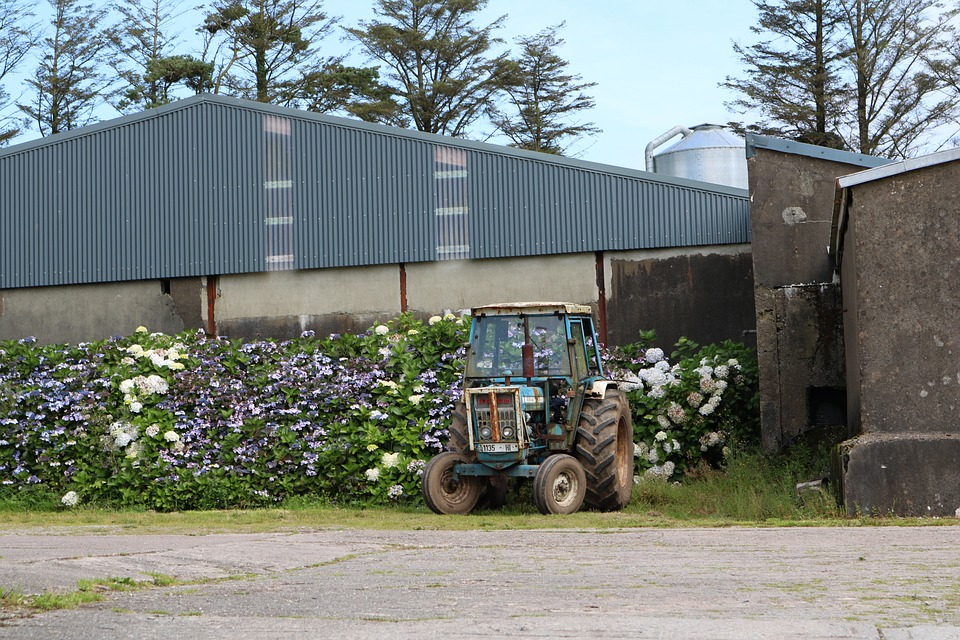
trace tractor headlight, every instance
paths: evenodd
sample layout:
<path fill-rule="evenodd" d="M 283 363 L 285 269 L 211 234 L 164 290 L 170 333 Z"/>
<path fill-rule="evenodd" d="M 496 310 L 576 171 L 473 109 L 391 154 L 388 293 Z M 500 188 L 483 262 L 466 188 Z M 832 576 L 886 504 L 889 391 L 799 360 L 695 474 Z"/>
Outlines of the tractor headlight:
<path fill-rule="evenodd" d="M 501 429 L 501 434 L 504 439 L 510 440 L 515 438 L 516 433 L 514 427 L 510 426 L 506 426 Z"/>
<path fill-rule="evenodd" d="M 480 428 L 479 433 L 481 439 L 487 440 L 492 437 L 492 431 L 491 427 L 485 426 Z"/>

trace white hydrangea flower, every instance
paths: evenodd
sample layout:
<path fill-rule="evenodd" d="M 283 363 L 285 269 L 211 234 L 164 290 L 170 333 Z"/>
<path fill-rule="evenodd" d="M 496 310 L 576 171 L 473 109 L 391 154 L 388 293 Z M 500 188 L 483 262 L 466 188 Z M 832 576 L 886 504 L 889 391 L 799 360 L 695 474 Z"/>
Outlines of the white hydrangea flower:
<path fill-rule="evenodd" d="M 400 454 L 398 453 L 384 453 L 382 457 L 382 463 L 385 468 L 393 468 L 398 466 Z"/>
<path fill-rule="evenodd" d="M 649 364 L 654 364 L 663 360 L 664 358 L 664 353 L 662 349 L 658 348 L 648 348 L 645 353 L 645 359 Z"/>
<path fill-rule="evenodd" d="M 391 330 L 385 325 L 380 324 L 375 326 L 374 330 L 376 334 L 382 336 L 387 334 Z"/>
<path fill-rule="evenodd" d="M 119 389 L 123 394 L 130 394 L 133 390 L 135 386 L 135 383 L 133 379 L 126 379 L 120 382 Z"/>
<path fill-rule="evenodd" d="M 646 457 L 647 461 L 652 464 L 656 464 L 659 460 L 659 453 L 657 447 L 652 447 L 648 452 Z"/>
<path fill-rule="evenodd" d="M 437 315 L 433 315 L 435 316 L 430 317 L 427 323 L 431 326 L 435 325 L 440 322 L 442 321 L 442 317 Z"/>
<path fill-rule="evenodd" d="M 635 443 L 634 454 L 635 458 L 641 459 L 645 459 L 649 451 L 649 447 L 644 441 L 639 443 Z"/>
<path fill-rule="evenodd" d="M 159 425 L 153 424 L 146 428 L 145 432 L 147 436 L 151 437 L 155 437 L 159 432 Z"/>
<path fill-rule="evenodd" d="M 136 414 L 139 414 L 143 408 L 143 404 L 138 401 L 133 401 L 130 405 L 130 411 Z"/>
<path fill-rule="evenodd" d="M 378 481 L 380 473 L 380 469 L 375 467 L 365 471 L 366 480 L 370 483 L 374 483 Z"/>
<path fill-rule="evenodd" d="M 665 431 L 660 430 L 662 431 L 658 431 L 655 435 L 655 439 L 659 442 L 664 442 L 668 437 L 668 436 Z"/>
<path fill-rule="evenodd" d="M 419 334 L 419 331 L 415 329 L 411 329 L 406 333 L 409 335 L 414 336 Z"/>
<path fill-rule="evenodd" d="M 413 404 L 418 406 L 421 402 L 424 396 L 421 394 L 415 394 L 410 396 L 409 396 L 408 400 Z"/>
<path fill-rule="evenodd" d="M 699 386 L 702 392 L 710 394 L 716 390 L 716 382 L 713 378 L 705 376 L 701 376 Z"/>
<path fill-rule="evenodd" d="M 696 408 L 700 406 L 703 401 L 703 396 L 695 391 L 688 394 L 687 398 L 687 402 L 692 408 Z"/>
<path fill-rule="evenodd" d="M 169 430 L 163 434 L 164 441 L 176 443 L 180 440 L 180 436 L 174 430 Z"/>
<path fill-rule="evenodd" d="M 422 475 L 426 465 L 426 462 L 422 460 L 413 460 L 409 462 L 406 468 L 408 472 L 415 473 L 418 477 Z"/>
<path fill-rule="evenodd" d="M 443 319 L 449 321 L 456 320 L 457 316 L 452 313 L 448 312 L 444 314 Z"/>
<path fill-rule="evenodd" d="M 403 495 L 403 487 L 400 485 L 392 485 L 388 490 L 388 497 L 391 499 L 397 499 Z"/>
<path fill-rule="evenodd" d="M 114 439 L 114 445 L 118 448 L 124 448 L 130 443 L 132 439 L 128 433 L 122 431 L 116 435 Z"/>
<path fill-rule="evenodd" d="M 79 495 L 74 491 L 70 491 L 62 496 L 61 501 L 62 504 L 68 507 L 73 507 L 77 505 L 79 501 Z"/>
<path fill-rule="evenodd" d="M 664 429 L 669 429 L 671 426 L 670 420 L 663 414 L 659 414 L 657 417 L 657 421 L 660 426 Z"/>
<path fill-rule="evenodd" d="M 671 403 L 667 410 L 667 415 L 674 424 L 684 424 L 687 420 L 687 415 L 683 408 L 675 402 L 671 402 Z"/>
<path fill-rule="evenodd" d="M 729 375 L 729 365 L 719 365 L 714 369 L 714 374 L 717 378 L 724 379 Z"/>

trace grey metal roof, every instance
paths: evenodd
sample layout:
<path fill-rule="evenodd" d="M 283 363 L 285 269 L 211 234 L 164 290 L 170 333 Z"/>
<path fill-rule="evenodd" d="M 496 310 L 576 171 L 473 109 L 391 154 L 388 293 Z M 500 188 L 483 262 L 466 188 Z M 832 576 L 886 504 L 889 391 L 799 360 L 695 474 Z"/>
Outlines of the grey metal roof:
<path fill-rule="evenodd" d="M 960 160 L 960 148 L 955 148 L 915 158 L 911 158 L 843 176 L 837 179 L 837 184 L 831 230 L 831 244 L 829 249 L 833 257 L 838 270 L 843 260 L 843 240 L 848 224 L 850 201 L 850 188 L 855 186 L 925 168 Z"/>
<path fill-rule="evenodd" d="M 840 189 L 916 170 L 950 162 L 960 159 L 960 148 L 955 148 L 915 158 L 910 158 L 840 177 L 837 182 Z"/>
<path fill-rule="evenodd" d="M 748 196 L 745 190 L 295 110 L 219 96 L 197 96 L 167 106 L 0 150 L 0 288 L 131 280 L 469 258 L 474 259 L 595 251 L 742 243 L 750 241 Z"/>
<path fill-rule="evenodd" d="M 747 158 L 753 157 L 757 148 L 761 148 L 790 154 L 867 167 L 875 167 L 887 164 L 892 160 L 862 154 L 839 150 L 821 146 L 748 133 L 746 137 L 746 150 Z"/>

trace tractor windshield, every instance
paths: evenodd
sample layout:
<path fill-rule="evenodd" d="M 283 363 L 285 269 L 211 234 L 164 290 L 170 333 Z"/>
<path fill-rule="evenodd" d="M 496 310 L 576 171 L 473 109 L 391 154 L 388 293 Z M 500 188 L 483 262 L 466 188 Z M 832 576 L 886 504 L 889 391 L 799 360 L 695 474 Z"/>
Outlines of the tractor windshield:
<path fill-rule="evenodd" d="M 522 348 L 527 336 L 533 347 L 535 376 L 570 376 L 570 366 L 566 326 L 562 317 L 552 315 L 532 316 L 488 316 L 475 318 L 466 374 L 471 377 L 502 377 L 522 375 Z"/>

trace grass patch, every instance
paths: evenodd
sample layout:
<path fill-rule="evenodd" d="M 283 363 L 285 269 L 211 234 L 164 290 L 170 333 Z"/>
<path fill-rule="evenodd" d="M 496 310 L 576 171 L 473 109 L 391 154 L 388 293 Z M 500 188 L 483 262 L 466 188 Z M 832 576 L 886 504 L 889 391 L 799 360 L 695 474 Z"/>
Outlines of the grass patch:
<path fill-rule="evenodd" d="M 63 593 L 49 592 L 33 595 L 25 595 L 18 590 L 0 588 L 0 610 L 11 610 L 20 609 L 39 612 L 66 609 L 72 609 L 84 604 L 105 600 L 104 592 L 122 592 L 178 584 L 175 578 L 164 574 L 150 572 L 151 580 L 139 581 L 129 577 L 115 577 L 84 579 L 78 580 L 76 591 Z"/>
<path fill-rule="evenodd" d="M 83 530 L 87 533 L 110 534 L 175 534 L 198 535 L 229 532 L 252 533 L 358 529 L 381 530 L 473 530 L 578 529 L 607 530 L 647 527 L 764 526 L 954 525 L 956 518 L 847 517 L 827 492 L 807 493 L 802 501 L 796 494 L 796 483 L 826 476 L 827 461 L 826 448 L 795 447 L 785 454 L 765 455 L 755 451 L 732 456 L 724 470 L 697 468 L 678 485 L 649 479 L 634 487 L 632 503 L 621 512 L 601 513 L 584 511 L 567 516 L 542 516 L 531 499 L 529 482 L 510 492 L 507 506 L 500 510 L 478 509 L 464 516 L 437 516 L 423 506 L 395 506 L 371 508 L 332 505 L 323 499 L 313 501 L 300 497 L 275 508 L 235 510 L 168 512 L 103 509 L 87 504 L 67 511 L 58 506 L 44 507 L 47 503 L 33 495 L 21 503 L 10 499 L 0 502 L 1 531 L 30 529 L 50 532 Z M 152 575 L 152 585 L 167 586 L 175 582 L 172 578 Z"/>

